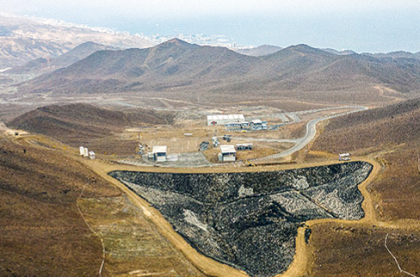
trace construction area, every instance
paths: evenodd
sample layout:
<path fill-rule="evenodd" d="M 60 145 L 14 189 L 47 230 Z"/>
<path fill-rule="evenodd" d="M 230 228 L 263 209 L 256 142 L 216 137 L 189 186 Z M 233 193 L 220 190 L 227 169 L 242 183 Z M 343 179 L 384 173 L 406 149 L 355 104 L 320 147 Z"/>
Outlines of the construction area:
<path fill-rule="evenodd" d="M 321 234 L 344 234 L 343 240 L 354 237 L 353 241 L 339 241 L 340 237 L 334 237 L 336 244 L 351 245 L 369 232 L 377 239 L 368 246 L 373 255 L 369 262 L 375 262 L 384 249 L 380 239 L 387 237 L 391 253 L 399 258 L 401 254 L 393 252 L 399 240 L 408 239 L 418 244 L 418 237 L 393 234 L 382 225 L 377 233 L 372 233 L 372 224 L 379 225 L 373 216 L 375 210 L 368 186 L 383 167 L 373 159 L 365 159 L 351 149 L 342 149 L 329 153 L 309 150 L 325 120 L 363 110 L 363 107 L 336 107 L 285 113 L 273 108 L 255 107 L 247 109 L 239 108 L 228 111 L 191 109 L 174 112 L 158 123 L 122 124 L 114 118 L 123 115 L 104 111 L 108 119 L 100 125 L 82 125 L 72 137 L 71 131 L 62 132 L 54 139 L 17 130 L 8 130 L 8 134 L 22 144 L 21 155 L 36 148 L 58 156 L 56 160 L 67 159 L 66 164 L 83 165 L 119 191 L 110 197 L 93 197 L 88 186 L 81 186 L 77 195 L 77 208 L 89 228 L 102 243 L 102 269 L 104 275 L 121 276 L 300 276 L 309 276 L 320 269 L 311 267 L 313 258 L 328 264 L 328 253 L 318 257 L 312 243 L 327 243 Z M 215 118 L 208 125 L 207 115 L 227 117 L 229 121 L 213 123 Z M 79 131 L 94 130 L 87 141 Z M 46 122 L 44 118 L 34 130 L 41 130 Z M 397 245 L 407 253 L 414 247 Z M 30 115 L 30 120 L 43 117 Z M 58 128 L 49 126 L 46 132 Z M 64 113 L 60 109 L 56 119 Z M 367 250 L 358 249 L 357 254 Z M 409 270 L 413 267 L 410 259 Z M 68 113 L 73 114 L 73 106 Z"/>
<path fill-rule="evenodd" d="M 263 108 L 259 109 L 251 109 L 244 114 L 224 113 L 214 114 L 215 110 L 209 111 L 205 110 L 185 111 L 178 114 L 173 125 L 157 126 L 139 129 L 133 128 L 126 129 L 124 133 L 120 136 L 120 140 L 133 142 L 137 144 L 131 155 L 127 155 L 118 161 L 122 163 L 141 166 L 150 165 L 169 167 L 188 167 L 219 166 L 225 163 L 233 163 L 237 166 L 246 166 L 268 160 L 289 149 L 296 152 L 306 146 L 315 135 L 315 128 L 314 121 L 320 121 L 334 116 L 358 111 L 360 107 L 339 107 L 291 113 L 282 113 L 275 110 Z M 289 162 L 293 153 L 289 153 L 282 161 Z M 212 114 L 205 114 L 212 111 Z M 157 151 L 161 151 L 158 155 Z"/>

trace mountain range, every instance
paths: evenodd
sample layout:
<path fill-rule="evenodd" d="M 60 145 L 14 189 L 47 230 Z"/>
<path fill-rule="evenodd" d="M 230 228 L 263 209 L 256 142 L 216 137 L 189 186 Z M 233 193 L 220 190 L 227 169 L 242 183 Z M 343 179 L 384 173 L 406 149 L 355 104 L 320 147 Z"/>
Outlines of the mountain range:
<path fill-rule="evenodd" d="M 93 53 L 97 51 L 104 50 L 117 50 L 118 48 L 103 45 L 92 42 L 85 42 L 68 51 L 63 54 L 56 57 L 40 58 L 30 61 L 25 64 L 21 66 L 17 66 L 5 71 L 6 74 L 28 74 L 39 75 L 54 71 L 61 68 L 67 67 L 78 61 L 82 60 Z"/>
<path fill-rule="evenodd" d="M 54 58 L 85 42 L 92 41 L 96 43 L 119 48 L 128 48 L 135 47 L 140 48 L 153 46 L 155 44 L 146 39 L 139 36 L 129 35 L 118 33 L 106 32 L 81 26 L 64 25 L 54 24 L 50 22 L 41 22 L 30 18 L 11 16 L 0 14 L 0 69 L 3 69 L 21 65 L 38 58 Z"/>
<path fill-rule="evenodd" d="M 420 60 L 415 58 L 399 57 L 377 57 L 357 54 L 339 55 L 304 45 L 290 46 L 272 54 L 260 57 L 245 56 L 226 48 L 192 45 L 178 39 L 174 39 L 150 48 L 109 51 L 98 51 L 72 65 L 34 79 L 20 85 L 19 89 L 24 92 L 52 92 L 56 94 L 127 92 L 198 92 L 208 95 L 215 94 L 245 95 L 252 94 L 261 96 L 275 93 L 329 91 L 363 91 L 379 85 L 401 92 L 415 91 L 420 89 Z"/>

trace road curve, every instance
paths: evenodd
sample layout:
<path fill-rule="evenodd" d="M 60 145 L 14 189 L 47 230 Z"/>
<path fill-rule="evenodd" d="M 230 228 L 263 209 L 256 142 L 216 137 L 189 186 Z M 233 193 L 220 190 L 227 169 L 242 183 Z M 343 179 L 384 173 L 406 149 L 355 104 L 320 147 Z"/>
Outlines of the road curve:
<path fill-rule="evenodd" d="M 296 144 L 293 147 L 286 150 L 277 154 L 271 155 L 263 158 L 253 159 L 254 160 L 274 159 L 278 158 L 282 158 L 290 155 L 304 148 L 309 142 L 313 140 L 316 134 L 316 124 L 322 121 L 341 116 L 346 115 L 357 112 L 366 110 L 369 108 L 362 106 L 346 106 L 342 107 L 338 107 L 334 109 L 354 109 L 348 112 L 322 117 L 309 121 L 306 126 L 306 133 L 304 137 L 298 139 L 292 140 L 288 139 L 288 140 L 283 139 L 275 140 L 270 139 L 266 140 L 260 139 L 264 141 L 287 142 L 291 142 Z M 251 139 L 248 138 L 248 140 L 253 140 Z M 253 139 L 256 140 L 261 140 L 259 139 Z M 331 109 L 333 108 L 328 108 Z"/>

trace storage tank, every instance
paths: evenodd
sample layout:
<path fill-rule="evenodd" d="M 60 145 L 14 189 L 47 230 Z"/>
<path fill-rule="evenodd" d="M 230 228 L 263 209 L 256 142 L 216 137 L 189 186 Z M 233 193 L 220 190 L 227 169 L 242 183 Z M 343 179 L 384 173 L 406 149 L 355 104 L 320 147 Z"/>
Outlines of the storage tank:
<path fill-rule="evenodd" d="M 80 146 L 79 149 L 80 155 L 83 156 L 84 154 L 84 149 L 85 147 L 84 146 Z"/>

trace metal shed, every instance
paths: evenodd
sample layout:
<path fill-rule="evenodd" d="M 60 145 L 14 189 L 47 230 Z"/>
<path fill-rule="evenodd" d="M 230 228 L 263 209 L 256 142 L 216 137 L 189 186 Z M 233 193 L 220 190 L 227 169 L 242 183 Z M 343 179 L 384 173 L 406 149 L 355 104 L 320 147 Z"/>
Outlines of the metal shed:
<path fill-rule="evenodd" d="M 220 146 L 221 150 L 221 153 L 219 153 L 219 161 L 235 161 L 236 159 L 236 151 L 234 146 L 232 145 L 222 145 Z"/>
<path fill-rule="evenodd" d="M 167 146 L 153 146 L 153 155 L 154 161 L 159 162 L 166 162 L 167 160 Z"/>
<path fill-rule="evenodd" d="M 223 114 L 219 115 L 207 115 L 207 124 L 208 126 L 213 125 L 213 123 L 217 124 L 218 125 L 224 125 L 228 123 L 241 122 L 245 122 L 245 118 L 243 114 L 234 114 L 228 115 Z"/>

